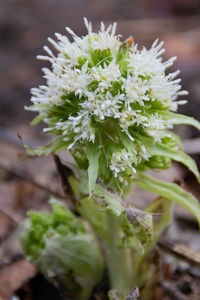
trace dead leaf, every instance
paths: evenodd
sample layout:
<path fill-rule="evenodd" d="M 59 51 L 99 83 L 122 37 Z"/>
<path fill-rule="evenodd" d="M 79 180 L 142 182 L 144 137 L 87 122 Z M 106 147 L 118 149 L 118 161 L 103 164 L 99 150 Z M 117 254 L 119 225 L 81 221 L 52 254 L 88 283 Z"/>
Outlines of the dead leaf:
<path fill-rule="evenodd" d="M 36 275 L 36 270 L 32 264 L 24 259 L 18 261 L 8 265 L 3 266 L 0 271 L 0 300 L 9 300 L 15 291 L 17 290 L 25 283 Z"/>

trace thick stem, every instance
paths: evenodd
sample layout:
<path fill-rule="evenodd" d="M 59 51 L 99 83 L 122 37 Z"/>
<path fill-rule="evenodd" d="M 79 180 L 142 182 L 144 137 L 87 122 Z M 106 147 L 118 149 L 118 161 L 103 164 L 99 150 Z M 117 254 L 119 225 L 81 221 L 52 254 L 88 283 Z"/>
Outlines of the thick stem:
<path fill-rule="evenodd" d="M 106 245 L 106 254 L 110 280 L 112 290 L 113 289 L 120 293 L 128 293 L 134 286 L 133 278 L 134 278 L 133 266 L 131 256 L 131 250 L 127 248 L 119 248 L 118 246 L 121 232 L 119 226 L 116 221 L 112 216 L 108 216 L 107 221 L 108 219 L 108 231 L 109 241 Z"/>

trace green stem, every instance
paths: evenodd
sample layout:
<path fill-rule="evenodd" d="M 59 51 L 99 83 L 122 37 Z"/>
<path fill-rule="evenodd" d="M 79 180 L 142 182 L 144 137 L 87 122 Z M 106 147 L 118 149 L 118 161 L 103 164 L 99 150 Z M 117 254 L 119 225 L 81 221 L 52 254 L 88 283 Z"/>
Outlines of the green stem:
<path fill-rule="evenodd" d="M 116 221 L 112 216 L 108 216 L 107 221 L 108 219 L 108 231 L 109 241 L 106 245 L 106 251 L 107 263 L 109 272 L 110 282 L 112 290 L 115 290 L 120 293 L 128 293 L 134 287 L 133 276 L 134 272 L 133 271 L 133 266 L 131 256 L 131 250 L 127 248 L 119 248 L 118 245 L 119 238 L 121 233 L 120 228 Z"/>

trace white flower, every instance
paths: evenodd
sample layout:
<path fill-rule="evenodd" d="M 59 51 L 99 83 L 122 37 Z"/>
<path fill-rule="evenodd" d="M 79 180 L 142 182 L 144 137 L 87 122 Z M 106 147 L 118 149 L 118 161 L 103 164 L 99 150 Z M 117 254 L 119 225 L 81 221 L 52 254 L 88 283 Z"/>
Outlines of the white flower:
<path fill-rule="evenodd" d="M 158 38 L 153 44 L 151 48 L 148 51 L 144 46 L 141 51 L 139 50 L 137 45 L 134 46 L 132 52 L 131 52 L 128 60 L 130 73 L 131 72 L 135 72 L 133 73 L 137 76 L 145 76 L 143 77 L 149 76 L 151 77 L 157 74 L 161 74 L 165 71 L 166 67 L 162 62 L 162 60 L 159 56 L 166 50 L 162 49 L 161 49 L 163 45 L 163 41 L 158 44 Z"/>
<path fill-rule="evenodd" d="M 144 126 L 146 126 L 146 122 L 148 121 L 148 118 L 141 113 L 141 110 L 135 110 L 135 111 L 131 109 L 129 109 L 122 111 L 120 114 L 120 126 L 124 131 L 129 130 L 127 129 L 135 124 L 139 125 L 142 124 Z"/>
<path fill-rule="evenodd" d="M 103 120 L 107 117 L 113 117 L 114 119 L 119 118 L 120 115 L 119 110 L 124 99 L 124 95 L 122 94 L 118 94 L 115 96 L 111 96 L 113 95 L 109 92 L 108 91 L 104 97 L 100 94 L 90 93 L 88 94 L 88 98 L 85 102 L 81 104 L 81 106 L 84 110 L 88 110 L 88 112 L 96 117 L 98 117 L 98 119 L 102 121 Z"/>
<path fill-rule="evenodd" d="M 146 101 L 150 100 L 149 96 L 147 95 L 146 95 L 149 89 L 148 85 L 147 84 L 147 80 L 144 80 L 144 82 L 141 78 L 134 75 L 130 75 L 130 73 L 128 73 L 127 78 L 123 78 L 123 88 L 126 93 L 127 99 L 126 103 L 125 104 L 126 107 L 130 106 L 131 103 L 137 102 L 141 105 L 144 106 L 144 101 Z"/>
<path fill-rule="evenodd" d="M 172 121 L 163 120 L 160 111 L 177 110 L 178 104 L 184 104 L 185 100 L 177 101 L 178 96 L 186 95 L 187 91 L 181 91 L 180 79 L 176 79 L 179 71 L 166 75 L 166 69 L 171 66 L 176 58 L 174 57 L 165 62 L 162 61 L 161 55 L 164 51 L 162 42 L 155 41 L 150 49 L 143 47 L 141 51 L 136 44 L 122 43 L 116 33 L 116 23 L 106 28 L 102 22 L 99 33 L 93 33 L 91 23 L 84 19 L 88 32 L 87 36 L 79 37 L 70 29 L 66 28 L 73 38 L 73 43 L 66 36 L 56 33 L 57 42 L 51 39 L 48 40 L 57 52 L 56 56 L 47 46 L 43 47 L 48 56 L 38 56 L 39 59 L 48 60 L 51 64 L 51 69 L 43 68 L 44 76 L 47 83 L 31 90 L 33 106 L 28 109 L 38 112 L 47 126 L 44 131 L 49 131 L 62 136 L 64 141 L 68 144 L 68 148 L 80 147 L 80 154 L 88 142 L 94 143 L 98 135 L 102 141 L 101 134 L 105 127 L 109 131 L 109 124 L 113 121 L 113 130 L 105 134 L 116 144 L 116 149 L 123 147 L 118 152 L 114 153 L 110 162 L 110 168 L 117 179 L 123 182 L 123 174 L 131 172 L 133 174 L 137 165 L 149 159 L 148 146 L 142 144 L 142 135 L 147 135 L 156 143 L 162 143 L 162 139 L 168 136 L 168 130 L 171 126 Z M 120 139 L 120 129 L 135 149 L 131 153 L 127 152 L 127 148 Z M 104 153 L 108 158 L 111 151 L 107 149 L 108 153 Z M 102 127 L 104 122 L 108 122 Z M 140 143 L 137 142 L 141 138 Z"/>
<path fill-rule="evenodd" d="M 91 69 L 91 75 L 94 79 L 95 80 L 99 82 L 98 89 L 96 90 L 100 91 L 103 91 L 111 86 L 111 83 L 114 82 L 118 81 L 120 79 L 121 73 L 119 69 L 119 64 L 118 66 L 114 60 L 108 65 L 105 63 L 104 62 L 103 67 L 100 65 L 96 67 L 96 66 Z"/>
<path fill-rule="evenodd" d="M 63 122 L 58 122 L 55 127 L 56 129 L 64 131 L 63 132 L 63 140 L 68 141 L 70 141 L 72 137 L 68 134 L 71 133 L 75 133 L 75 137 L 73 142 L 69 145 L 68 149 L 72 148 L 76 143 L 78 141 L 82 142 L 80 141 L 84 140 L 94 142 L 95 138 L 95 133 L 94 129 L 91 125 L 91 121 L 87 113 L 81 111 L 76 117 L 69 117 L 67 121 Z"/>
<path fill-rule="evenodd" d="M 124 149 L 117 152 L 114 152 L 111 158 L 110 166 L 111 171 L 113 171 L 115 179 L 116 178 L 120 175 L 120 173 L 127 171 L 128 168 L 130 170 L 132 174 L 136 173 L 136 169 L 131 165 L 135 162 L 135 159 L 134 154 L 131 154 Z"/>
<path fill-rule="evenodd" d="M 158 115 L 158 113 L 154 113 L 156 114 L 152 114 L 148 120 L 145 125 L 146 127 L 145 131 L 151 136 L 154 138 L 155 142 L 160 142 L 162 137 L 163 137 L 167 134 L 162 131 L 168 127 L 167 125 L 166 127 L 166 121 L 162 120 L 161 116 Z"/>
<path fill-rule="evenodd" d="M 142 159 L 146 161 L 149 160 L 150 155 L 148 153 L 145 146 L 143 145 L 139 145 L 138 143 L 137 148 L 138 148 L 137 151 L 138 155 L 139 155 L 138 162 L 139 164 L 142 160 Z"/>
<path fill-rule="evenodd" d="M 115 36 L 117 24 L 115 23 L 112 25 L 108 26 L 107 30 L 106 28 L 105 30 L 105 26 L 103 22 L 101 22 L 101 29 L 98 33 L 98 34 L 92 32 L 92 27 L 91 23 L 88 23 L 86 19 L 87 18 L 84 18 L 85 24 L 88 30 L 88 36 L 82 39 L 83 43 L 85 42 L 85 39 L 87 39 L 89 43 L 89 47 L 90 47 L 95 50 L 98 49 L 102 50 L 109 49 L 112 51 L 117 51 L 115 50 L 119 49 L 121 42 L 120 44 L 119 37 L 121 36 Z M 83 44 L 80 45 L 83 46 Z"/>

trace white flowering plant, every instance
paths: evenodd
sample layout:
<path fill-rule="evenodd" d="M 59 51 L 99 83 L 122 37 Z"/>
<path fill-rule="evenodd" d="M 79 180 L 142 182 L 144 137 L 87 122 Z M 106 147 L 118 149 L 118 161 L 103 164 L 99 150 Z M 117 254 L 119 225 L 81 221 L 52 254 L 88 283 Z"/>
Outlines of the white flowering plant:
<path fill-rule="evenodd" d="M 175 201 L 184 206 L 192 212 L 200 224 L 200 207 L 196 199 L 177 185 L 160 181 L 146 174 L 145 170 L 162 169 L 169 168 L 173 160 L 184 164 L 200 181 L 200 176 L 195 162 L 183 152 L 182 144 L 177 135 L 171 131 L 174 124 L 188 124 L 200 129 L 200 123 L 192 118 L 176 113 L 178 105 L 186 104 L 186 100 L 178 100 L 178 97 L 187 95 L 187 91 L 181 90 L 180 79 L 177 79 L 179 72 L 167 73 L 167 69 L 172 65 L 176 57 L 163 62 L 161 55 L 164 53 L 163 42 L 155 41 L 149 50 L 144 47 L 141 50 L 131 37 L 124 42 L 120 40 L 121 36 L 116 34 L 116 23 L 106 28 L 102 22 L 98 33 L 92 31 L 92 24 L 84 19 L 88 32 L 87 36 L 79 37 L 70 29 L 66 28 L 73 38 L 73 43 L 64 35 L 56 33 L 57 42 L 49 38 L 49 41 L 56 51 L 56 55 L 45 45 L 46 56 L 38 56 L 39 59 L 49 61 L 52 69 L 44 68 L 43 71 L 47 84 L 31 90 L 33 105 L 25 108 L 37 112 L 38 116 L 32 121 L 32 126 L 41 121 L 45 122 L 44 132 L 55 136 L 49 145 L 33 149 L 25 146 L 30 155 L 45 155 L 68 149 L 76 162 L 78 178 L 71 175 L 67 179 L 78 201 L 76 208 L 82 218 L 86 220 L 94 231 L 101 237 L 105 254 L 105 258 L 109 272 L 111 289 L 120 294 L 119 299 L 126 299 L 129 291 L 135 286 L 141 287 L 144 283 L 145 275 L 139 276 L 144 268 L 144 259 L 148 254 L 164 229 L 170 221 L 170 213 L 171 201 Z M 161 196 L 143 211 L 126 205 L 125 196 L 129 192 L 132 181 L 140 187 Z M 152 215 L 161 210 L 163 214 L 155 224 Z"/>

